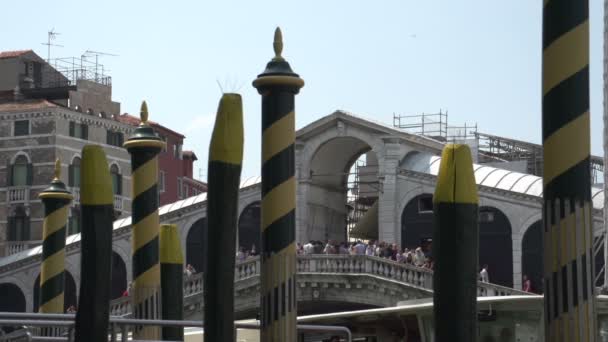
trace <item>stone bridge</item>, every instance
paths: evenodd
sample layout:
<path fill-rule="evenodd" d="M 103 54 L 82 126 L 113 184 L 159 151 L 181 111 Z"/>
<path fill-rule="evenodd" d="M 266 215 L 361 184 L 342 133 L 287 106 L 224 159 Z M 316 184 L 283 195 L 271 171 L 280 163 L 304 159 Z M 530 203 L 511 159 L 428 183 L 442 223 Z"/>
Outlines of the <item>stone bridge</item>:
<path fill-rule="evenodd" d="M 376 257 L 352 255 L 301 255 L 297 257 L 298 284 L 297 291 L 300 314 L 336 311 L 337 308 L 354 309 L 395 306 L 399 301 L 432 297 L 433 274 L 430 270 Z M 260 268 L 260 259 L 256 257 L 237 264 L 235 270 L 235 308 L 238 319 L 255 317 L 259 306 Z M 184 279 L 184 319 L 203 319 L 203 274 L 199 273 Z M 478 282 L 478 291 L 480 296 L 501 296 L 529 294 L 513 289 L 493 284 Z M 131 314 L 131 297 L 124 297 L 111 302 L 110 315 L 124 316 Z"/>

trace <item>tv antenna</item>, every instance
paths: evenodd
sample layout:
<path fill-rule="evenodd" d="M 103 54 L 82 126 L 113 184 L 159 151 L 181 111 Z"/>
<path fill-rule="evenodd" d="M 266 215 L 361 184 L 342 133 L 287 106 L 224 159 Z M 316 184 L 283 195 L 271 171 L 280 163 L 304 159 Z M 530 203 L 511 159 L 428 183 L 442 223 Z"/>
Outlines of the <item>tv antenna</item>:
<path fill-rule="evenodd" d="M 51 64 L 50 63 L 51 50 L 51 46 L 59 47 L 63 47 L 63 45 L 55 44 L 51 43 L 52 40 L 55 40 L 57 35 L 61 35 L 57 31 L 56 33 L 53 27 L 51 30 L 47 32 L 47 43 L 41 43 L 42 45 L 46 45 L 48 49 L 47 52 L 47 63 Z"/>

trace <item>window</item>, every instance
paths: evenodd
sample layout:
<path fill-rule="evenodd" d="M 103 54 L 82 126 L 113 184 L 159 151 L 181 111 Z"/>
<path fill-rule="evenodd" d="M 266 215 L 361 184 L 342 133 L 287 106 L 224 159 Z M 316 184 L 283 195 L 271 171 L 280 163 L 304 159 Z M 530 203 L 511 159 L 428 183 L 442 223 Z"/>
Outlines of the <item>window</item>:
<path fill-rule="evenodd" d="M 27 157 L 23 155 L 18 155 L 13 164 L 8 166 L 7 181 L 8 186 L 27 186 L 32 184 L 32 164 L 28 163 Z"/>
<path fill-rule="evenodd" d="M 122 146 L 124 142 L 124 134 L 121 132 L 115 132 L 107 130 L 107 141 L 106 143 L 113 146 L 122 147 Z"/>
<path fill-rule="evenodd" d="M 87 140 L 88 138 L 88 126 L 85 124 L 78 123 L 71 121 L 70 120 L 69 127 L 69 136 L 77 138 Z"/>
<path fill-rule="evenodd" d="M 179 178 L 177 180 L 178 198 L 183 198 L 183 193 L 182 180 L 183 179 Z"/>
<path fill-rule="evenodd" d="M 68 235 L 76 234 L 80 232 L 81 232 L 80 221 L 80 207 L 78 206 L 73 208 L 72 207 L 71 215 L 69 219 L 68 226 Z"/>
<path fill-rule="evenodd" d="M 185 183 L 183 186 L 183 195 L 185 198 L 189 197 L 188 187 Z"/>
<path fill-rule="evenodd" d="M 26 241 L 30 239 L 30 221 L 25 210 L 21 205 L 15 209 L 14 215 L 8 218 L 8 235 L 7 237 L 9 241 Z"/>
<path fill-rule="evenodd" d="M 433 200 L 432 196 L 428 195 L 424 196 L 423 196 L 418 199 L 418 207 L 419 213 L 432 213 L 433 211 L 433 204 L 432 200 Z"/>
<path fill-rule="evenodd" d="M 116 164 L 112 164 L 110 168 L 110 170 L 112 181 L 113 189 L 113 193 L 117 195 L 122 195 L 122 178 L 120 173 Z"/>
<path fill-rule="evenodd" d="M 79 157 L 75 157 L 72 162 L 72 163 L 69 167 L 68 173 L 69 173 L 68 185 L 71 187 L 80 187 L 80 163 L 81 161 Z"/>
<path fill-rule="evenodd" d="M 176 144 L 172 146 L 174 147 L 173 148 L 174 156 L 177 159 L 181 159 L 182 157 L 182 145 L 180 144 Z"/>
<path fill-rule="evenodd" d="M 19 121 L 14 121 L 14 136 L 20 136 L 29 135 L 29 120 L 17 120 Z"/>
<path fill-rule="evenodd" d="M 159 180 L 159 192 L 161 193 L 165 192 L 165 173 L 164 171 L 160 171 Z"/>
<path fill-rule="evenodd" d="M 167 137 L 162 135 L 160 135 L 160 139 L 165 143 L 162 149 L 163 152 L 166 152 L 167 150 Z"/>

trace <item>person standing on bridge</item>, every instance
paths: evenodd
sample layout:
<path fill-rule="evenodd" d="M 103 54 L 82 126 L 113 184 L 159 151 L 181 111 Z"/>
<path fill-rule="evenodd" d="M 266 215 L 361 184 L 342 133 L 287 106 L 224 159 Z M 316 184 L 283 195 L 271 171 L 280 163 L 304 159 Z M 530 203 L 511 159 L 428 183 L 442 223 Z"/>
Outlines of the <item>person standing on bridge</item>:
<path fill-rule="evenodd" d="M 487 264 L 484 264 L 482 269 L 480 272 L 480 279 L 482 282 L 489 283 L 489 279 L 488 266 Z"/>

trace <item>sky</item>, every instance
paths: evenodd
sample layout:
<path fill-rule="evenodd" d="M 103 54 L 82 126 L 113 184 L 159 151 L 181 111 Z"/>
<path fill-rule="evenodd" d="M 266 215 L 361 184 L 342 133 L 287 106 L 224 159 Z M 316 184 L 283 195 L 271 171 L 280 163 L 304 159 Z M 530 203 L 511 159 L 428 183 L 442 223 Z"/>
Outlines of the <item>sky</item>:
<path fill-rule="evenodd" d="M 243 97 L 245 128 L 245 150 L 242 178 L 260 175 L 261 100 L 251 83 L 273 56 L 272 43 L 275 26 L 281 26 L 284 40 L 283 55 L 306 83 L 296 99 L 296 127 L 300 128 L 339 109 L 392 125 L 393 113 L 407 115 L 448 111 L 450 125 L 476 124 L 481 132 L 541 143 L 541 50 L 542 0 L 521 0 L 499 1 L 475 0 L 316 1 L 114 1 L 40 1 L 13 1 L 0 15 L 0 50 L 33 49 L 45 59 L 47 32 L 53 28 L 60 33 L 53 42 L 64 46 L 51 48 L 51 58 L 79 56 L 88 49 L 117 55 L 99 57 L 113 79 L 113 99 L 122 103 L 121 111 L 137 115 L 142 99 L 147 101 L 151 119 L 186 135 L 184 149 L 193 149 L 200 160 L 195 165 L 195 175 L 206 179 L 208 147 L 216 111 L 222 92 L 239 92 Z M 591 51 L 590 64 L 592 154 L 602 155 L 603 0 L 590 0 Z"/>

